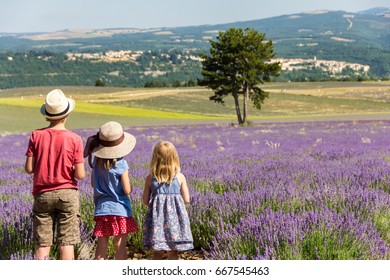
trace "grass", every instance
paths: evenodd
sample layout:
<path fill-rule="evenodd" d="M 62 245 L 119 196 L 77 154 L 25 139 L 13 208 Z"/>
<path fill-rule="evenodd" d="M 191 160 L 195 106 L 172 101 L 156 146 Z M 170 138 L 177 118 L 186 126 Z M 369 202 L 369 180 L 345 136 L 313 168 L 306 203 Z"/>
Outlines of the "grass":
<path fill-rule="evenodd" d="M 228 96 L 224 106 L 209 100 L 212 91 L 202 88 L 182 88 L 178 89 L 166 88 L 139 89 L 106 87 L 61 87 L 67 96 L 74 98 L 77 104 L 68 121 L 69 129 L 98 127 L 103 123 L 110 120 L 115 120 L 125 125 L 163 125 L 210 122 L 237 122 L 233 98 Z M 326 83 L 276 83 L 266 84 L 262 87 L 271 94 L 265 101 L 260 112 L 249 105 L 248 112 L 249 120 L 258 121 L 285 121 L 302 119 L 309 120 L 326 118 L 339 119 L 348 116 L 359 118 L 390 118 L 390 82 L 360 83 L 324 82 Z M 11 89 L 0 91 L 0 132 L 6 132 L 29 131 L 38 127 L 43 127 L 48 125 L 38 111 L 43 102 L 45 94 L 50 91 L 53 87 L 34 87 L 32 88 Z"/>
<path fill-rule="evenodd" d="M 76 111 L 69 116 L 67 123 L 67 129 L 97 128 L 104 123 L 110 121 L 114 120 L 122 124 L 124 127 L 129 126 L 165 125 L 187 124 L 207 122 L 213 122 L 216 120 L 206 119 L 171 118 L 143 116 L 133 116 L 115 115 L 95 113 L 85 113 Z M 48 124 L 40 113 L 38 108 L 34 107 L 25 107 L 0 104 L 0 133 L 9 133 L 30 131 L 34 129 L 47 126 Z"/>
<path fill-rule="evenodd" d="M 99 94 L 110 93 L 123 92 L 124 88 L 114 87 L 97 87 L 81 86 L 83 87 L 77 86 L 59 86 L 63 90 L 67 96 L 72 95 L 88 96 L 90 94 L 94 94 L 92 95 Z M 26 97 L 33 96 L 37 96 L 43 98 L 44 95 L 54 88 L 51 86 L 42 86 L 38 87 L 17 88 L 0 90 L 0 97 L 19 97 L 23 96 Z"/>
<path fill-rule="evenodd" d="M 333 98 L 325 96 L 314 96 L 290 94 L 271 93 L 269 97 L 265 102 L 260 112 L 249 105 L 248 112 L 251 117 L 288 116 L 293 116 L 323 114 L 342 114 L 380 112 L 390 112 L 390 108 L 389 103 L 363 100 L 357 100 L 338 98 Z M 213 102 L 209 100 L 210 93 L 205 92 L 196 93 L 154 97 L 142 100 L 136 100 L 120 104 L 127 106 L 156 109 L 160 106 L 163 108 L 168 108 L 172 111 L 183 112 L 199 112 L 205 114 L 225 115 L 227 111 L 234 115 L 235 110 L 232 98 L 228 98 L 224 106 Z"/>
<path fill-rule="evenodd" d="M 109 115 L 132 117 L 158 118 L 189 119 L 218 119 L 217 117 L 207 116 L 199 114 L 190 114 L 156 110 L 152 109 L 134 108 L 129 107 L 112 105 L 108 104 L 98 104 L 78 101 L 74 112 L 94 114 Z M 6 99 L 0 99 L 0 104 L 7 105 L 25 107 L 29 107 L 40 108 L 43 102 L 38 100 Z"/>
<path fill-rule="evenodd" d="M 106 122 L 113 120 L 120 122 L 123 126 L 146 125 L 161 125 L 174 124 L 195 123 L 220 120 L 222 118 L 190 114 L 186 114 L 138 108 L 131 108 L 118 106 L 107 104 L 96 104 L 77 101 L 76 110 L 68 117 L 67 126 L 70 129 L 83 128 L 95 128 Z M 36 128 L 47 126 L 47 123 L 39 111 L 39 109 L 44 101 L 34 100 L 0 99 L 0 111 L 2 112 L 0 116 L 0 132 L 14 132 L 29 131 Z"/>

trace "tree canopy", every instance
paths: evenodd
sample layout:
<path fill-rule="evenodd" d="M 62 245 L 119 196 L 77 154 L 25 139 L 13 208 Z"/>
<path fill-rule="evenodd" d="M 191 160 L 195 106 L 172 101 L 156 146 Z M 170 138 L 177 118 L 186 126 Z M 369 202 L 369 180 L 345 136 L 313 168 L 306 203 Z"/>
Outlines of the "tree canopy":
<path fill-rule="evenodd" d="M 215 41 L 210 39 L 210 54 L 201 53 L 202 63 L 202 74 L 203 78 L 198 80 L 199 86 L 205 86 L 213 90 L 215 94 L 209 98 L 218 103 L 224 104 L 224 97 L 231 94 L 234 99 L 236 112 L 239 124 L 245 124 L 247 121 L 247 115 L 248 99 L 252 102 L 255 108 L 260 110 L 264 100 L 268 97 L 268 93 L 261 89 L 259 85 L 270 80 L 271 76 L 278 76 L 281 68 L 279 62 L 271 63 L 269 60 L 275 56 L 272 40 L 267 41 L 264 33 L 260 33 L 253 29 L 230 28 L 226 31 L 220 31 Z M 243 113 L 241 113 L 239 96 L 243 95 L 242 102 Z"/>

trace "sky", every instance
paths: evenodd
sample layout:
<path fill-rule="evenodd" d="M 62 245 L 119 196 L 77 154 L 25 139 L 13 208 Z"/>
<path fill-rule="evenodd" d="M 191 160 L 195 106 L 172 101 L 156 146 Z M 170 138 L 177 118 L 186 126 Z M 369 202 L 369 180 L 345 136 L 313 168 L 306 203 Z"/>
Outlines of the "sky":
<path fill-rule="evenodd" d="M 227 23 L 267 18 L 277 16 L 319 10 L 343 10 L 349 12 L 357 12 L 375 7 L 390 7 L 390 0 L 0 0 L 0 33 L 50 32 L 71 29 L 138 28 L 177 27 Z"/>

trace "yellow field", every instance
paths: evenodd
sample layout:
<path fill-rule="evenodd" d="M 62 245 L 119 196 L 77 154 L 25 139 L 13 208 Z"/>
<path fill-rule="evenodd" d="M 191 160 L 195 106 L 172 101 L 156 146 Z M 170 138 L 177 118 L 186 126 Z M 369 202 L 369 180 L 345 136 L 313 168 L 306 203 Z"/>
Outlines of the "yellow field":
<path fill-rule="evenodd" d="M 77 101 L 77 105 L 74 112 L 96 114 L 118 116 L 136 117 L 157 118 L 189 119 L 221 119 L 221 117 L 213 116 L 190 114 L 172 112 L 138 108 L 132 108 L 107 104 L 98 104 L 89 102 L 81 101 Z M 30 99 L 21 99 L 8 98 L 4 99 L 0 99 L 0 104 L 6 105 L 26 107 L 40 108 L 44 101 L 28 98 Z"/>

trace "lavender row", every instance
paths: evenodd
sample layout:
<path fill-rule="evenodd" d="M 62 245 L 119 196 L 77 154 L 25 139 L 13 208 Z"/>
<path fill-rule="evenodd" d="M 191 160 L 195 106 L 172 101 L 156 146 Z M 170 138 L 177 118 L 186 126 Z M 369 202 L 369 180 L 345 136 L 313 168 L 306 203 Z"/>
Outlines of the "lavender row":
<path fill-rule="evenodd" d="M 369 121 L 364 122 L 326 122 L 265 124 L 248 127 L 238 127 L 211 125 L 152 127 L 132 127 L 125 129 L 137 137 L 137 145 L 134 151 L 125 158 L 129 161 L 131 179 L 134 190 L 131 197 L 136 221 L 141 229 L 145 210 L 141 200 L 142 190 L 153 145 L 160 139 L 172 141 L 176 145 L 181 159 L 182 169 L 188 180 L 192 198 L 191 204 L 188 209 L 196 249 L 203 251 L 206 259 L 390 259 L 390 154 L 389 149 L 390 121 Z M 31 238 L 31 177 L 23 172 L 24 156 L 29 134 L 0 135 L 0 217 L 1 259 L 31 259 L 33 246 Z M 91 236 L 93 221 L 92 189 L 87 178 L 80 182 L 83 243 L 78 249 L 80 258 L 88 258 L 94 255 L 87 251 L 93 249 L 93 240 Z M 140 232 L 129 238 L 136 249 L 142 250 L 142 233 Z M 97 131 L 87 130 L 77 130 L 84 140 Z"/>

